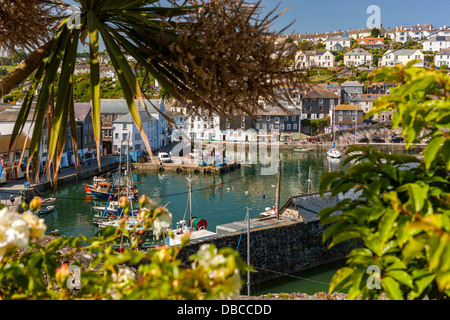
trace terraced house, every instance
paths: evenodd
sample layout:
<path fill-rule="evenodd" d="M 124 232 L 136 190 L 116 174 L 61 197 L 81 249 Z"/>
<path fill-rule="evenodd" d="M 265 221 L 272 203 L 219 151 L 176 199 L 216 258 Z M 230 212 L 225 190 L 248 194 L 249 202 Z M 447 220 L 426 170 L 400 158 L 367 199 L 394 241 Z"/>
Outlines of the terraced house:
<path fill-rule="evenodd" d="M 302 119 L 320 119 L 325 117 L 329 115 L 330 110 L 332 106 L 337 106 L 340 102 L 340 97 L 330 90 L 311 90 L 302 97 Z"/>

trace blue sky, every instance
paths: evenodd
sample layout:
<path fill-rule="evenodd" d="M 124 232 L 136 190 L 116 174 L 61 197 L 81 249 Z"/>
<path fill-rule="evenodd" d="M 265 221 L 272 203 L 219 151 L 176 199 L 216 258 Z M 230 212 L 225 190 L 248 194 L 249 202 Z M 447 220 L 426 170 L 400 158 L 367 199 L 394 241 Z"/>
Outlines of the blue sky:
<path fill-rule="evenodd" d="M 267 6 L 266 10 L 275 8 L 277 4 L 280 4 L 277 13 L 291 5 L 290 9 L 282 16 L 275 21 L 274 30 L 279 30 L 290 22 L 296 20 L 294 26 L 287 31 L 290 33 L 310 33 L 354 29 L 366 27 L 366 22 L 370 15 L 366 13 L 367 9 L 370 5 L 376 5 L 380 7 L 381 13 L 381 22 L 384 27 L 395 27 L 402 24 L 409 26 L 419 24 L 432 24 L 436 27 L 445 25 L 450 26 L 450 0 L 430 0 L 428 1 L 418 0 L 304 0 L 262 0 L 262 3 Z"/>

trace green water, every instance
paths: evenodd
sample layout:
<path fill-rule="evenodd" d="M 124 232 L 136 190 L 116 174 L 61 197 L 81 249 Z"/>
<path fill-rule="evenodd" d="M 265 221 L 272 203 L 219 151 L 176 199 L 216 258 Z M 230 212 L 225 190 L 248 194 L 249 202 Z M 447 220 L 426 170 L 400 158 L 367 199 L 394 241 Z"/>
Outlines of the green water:
<path fill-rule="evenodd" d="M 215 232 L 216 226 L 222 224 L 245 219 L 246 207 L 250 207 L 250 217 L 255 218 L 267 207 L 273 207 L 276 202 L 276 194 L 277 174 L 271 175 L 261 175 L 261 164 L 243 165 L 240 169 L 217 175 L 192 174 L 192 215 L 206 220 L 208 224 L 207 229 Z M 80 182 L 59 186 L 56 194 L 57 200 L 56 210 L 44 217 L 49 229 L 58 228 L 63 236 L 92 236 L 99 230 L 92 222 L 91 208 L 93 200 L 86 197 L 82 184 L 91 182 L 88 179 Z M 284 151 L 280 154 L 282 165 L 280 204 L 284 204 L 291 196 L 307 193 L 309 172 L 311 169 L 311 180 L 310 191 L 317 190 L 321 174 L 327 171 L 342 169 L 342 159 L 329 159 L 324 152 L 316 151 L 305 154 L 288 151 Z M 140 194 L 145 194 L 149 196 L 159 205 L 165 205 L 170 202 L 167 207 L 172 214 L 174 222 L 190 217 L 187 208 L 188 191 L 187 182 L 188 173 L 163 173 L 149 172 L 145 173 L 134 174 L 134 180 L 137 184 Z"/>
<path fill-rule="evenodd" d="M 276 194 L 277 174 L 271 175 L 261 175 L 261 164 L 241 166 L 241 169 L 221 174 L 220 176 L 197 174 L 192 175 L 192 215 L 206 220 L 208 224 L 207 229 L 215 233 L 217 225 L 245 219 L 246 207 L 250 207 L 250 217 L 255 218 L 267 207 L 275 206 Z M 312 191 L 317 190 L 322 173 L 342 169 L 343 159 L 331 159 L 326 156 L 326 151 L 317 150 L 307 153 L 298 153 L 291 150 L 279 153 L 282 162 L 281 189 L 280 202 L 282 206 L 292 196 L 307 193 L 309 172 L 311 171 Z M 56 228 L 61 230 L 61 236 L 93 236 L 98 230 L 92 221 L 92 200 L 86 197 L 82 184 L 91 182 L 86 180 L 76 183 L 60 186 L 56 194 L 57 199 L 56 210 L 44 217 L 49 230 Z M 140 194 L 145 194 L 149 196 L 160 205 L 165 205 L 170 202 L 167 207 L 172 214 L 174 223 L 190 216 L 187 207 L 188 192 L 187 181 L 188 173 L 161 173 L 149 172 L 145 173 L 134 174 L 134 179 L 137 184 Z M 303 273 L 278 279 L 255 287 L 252 291 L 259 294 L 274 292 L 296 292 L 313 293 L 319 291 L 325 291 L 333 273 L 341 265 L 331 264 Z M 304 280 L 300 278 L 309 278 L 313 280 Z"/>

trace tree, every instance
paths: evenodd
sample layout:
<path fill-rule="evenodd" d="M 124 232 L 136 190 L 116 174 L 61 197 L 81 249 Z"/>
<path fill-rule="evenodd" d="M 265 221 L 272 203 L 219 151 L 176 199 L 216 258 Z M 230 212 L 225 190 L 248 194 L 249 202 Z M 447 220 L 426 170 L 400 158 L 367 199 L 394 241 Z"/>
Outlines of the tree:
<path fill-rule="evenodd" d="M 381 35 L 381 31 L 377 28 L 375 26 L 371 31 L 370 37 L 377 37 Z"/>
<path fill-rule="evenodd" d="M 144 73 L 148 73 L 159 82 L 167 93 L 182 101 L 191 101 L 195 107 L 194 114 L 206 110 L 228 117 L 233 114 L 245 114 L 254 115 L 261 107 L 259 98 L 285 109 L 280 101 L 291 100 L 291 91 L 278 86 L 283 81 L 288 89 L 296 86 L 297 72 L 287 68 L 295 53 L 286 51 L 285 44 L 278 46 L 272 40 L 278 33 L 269 30 L 276 16 L 272 17 L 275 10 L 260 19 L 260 1 L 250 6 L 241 1 L 208 1 L 194 0 L 188 1 L 191 6 L 179 5 L 174 0 L 171 7 L 161 7 L 157 1 L 147 0 L 129 2 L 108 0 L 91 1 L 76 0 L 80 7 L 79 24 L 73 29 L 69 19 L 64 16 L 55 36 L 40 50 L 38 62 L 44 52 L 44 58 L 36 72 L 14 128 L 11 145 L 23 127 L 34 98 L 34 92 L 38 85 L 42 86 L 36 103 L 35 126 L 31 142 L 28 166 L 37 164 L 44 119 L 50 114 L 52 119 L 51 131 L 48 138 L 47 173 L 52 163 L 59 168 L 65 138 L 66 124 L 71 123 L 72 136 L 76 137 L 73 108 L 73 70 L 79 42 L 89 44 L 90 68 L 90 80 L 93 126 L 98 155 L 100 144 L 100 104 L 101 92 L 99 70 L 99 44 L 102 39 L 114 67 L 118 72 L 119 81 L 133 119 L 141 134 L 149 154 L 154 159 L 136 107 L 135 98 L 145 105 L 144 101 L 147 97 L 125 57 L 125 53 L 132 56 Z M 61 74 L 57 85 L 57 68 L 62 63 Z M 55 185 L 58 174 L 56 169 L 53 174 Z M 28 67 L 34 70 L 35 64 Z"/>
<path fill-rule="evenodd" d="M 323 210 L 319 214 L 322 225 L 330 225 L 324 235 L 324 241 L 329 241 L 330 247 L 346 241 L 359 245 L 347 254 L 347 265 L 336 272 L 332 279 L 329 290 L 349 287 L 348 298 L 377 299 L 383 292 L 391 299 L 421 299 L 427 296 L 432 299 L 448 299 L 450 295 L 450 188 L 449 184 L 450 154 L 450 76 L 431 69 L 413 68 L 415 61 L 404 67 L 400 65 L 375 71 L 372 75 L 376 81 L 404 83 L 399 87 L 391 89 L 391 95 L 380 98 L 374 103 L 374 108 L 365 117 L 388 110 L 394 110 L 392 124 L 393 128 L 401 127 L 407 150 L 423 138 L 432 138 L 423 152 L 423 159 L 414 156 L 382 153 L 371 147 L 351 147 L 347 152 L 362 151 L 362 154 L 350 155 L 344 162 L 357 161 L 346 173 L 342 171 L 324 174 L 321 178 L 320 193 L 330 190 L 332 196 L 353 190 L 357 196 L 354 200 L 347 199 L 339 202 L 336 206 Z"/>

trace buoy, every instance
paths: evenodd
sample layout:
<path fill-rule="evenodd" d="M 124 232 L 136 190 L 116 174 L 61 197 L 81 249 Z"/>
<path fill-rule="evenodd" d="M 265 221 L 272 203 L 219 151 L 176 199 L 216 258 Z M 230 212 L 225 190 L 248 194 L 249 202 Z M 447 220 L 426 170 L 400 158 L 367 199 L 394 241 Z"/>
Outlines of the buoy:
<path fill-rule="evenodd" d="M 245 195 L 248 195 L 248 191 L 245 191 Z"/>
<path fill-rule="evenodd" d="M 230 190 L 230 188 L 227 188 L 228 193 Z"/>
<path fill-rule="evenodd" d="M 262 198 L 265 199 L 265 194 L 264 195 L 263 193 Z"/>

